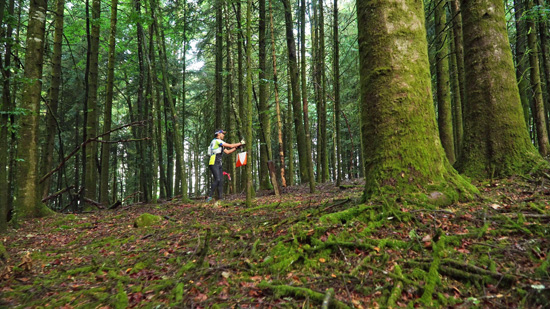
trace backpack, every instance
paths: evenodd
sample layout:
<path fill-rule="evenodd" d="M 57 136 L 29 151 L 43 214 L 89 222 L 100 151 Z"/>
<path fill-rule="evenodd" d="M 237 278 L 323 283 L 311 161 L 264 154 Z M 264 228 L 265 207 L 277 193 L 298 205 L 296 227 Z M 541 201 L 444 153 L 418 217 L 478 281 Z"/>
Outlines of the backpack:
<path fill-rule="evenodd" d="M 215 141 L 218 139 L 213 139 L 208 148 L 207 153 L 208 156 L 212 156 L 212 155 L 221 153 L 222 149 L 222 147 L 221 146 L 217 146 L 219 147 L 215 149 L 213 148 L 215 143 Z"/>

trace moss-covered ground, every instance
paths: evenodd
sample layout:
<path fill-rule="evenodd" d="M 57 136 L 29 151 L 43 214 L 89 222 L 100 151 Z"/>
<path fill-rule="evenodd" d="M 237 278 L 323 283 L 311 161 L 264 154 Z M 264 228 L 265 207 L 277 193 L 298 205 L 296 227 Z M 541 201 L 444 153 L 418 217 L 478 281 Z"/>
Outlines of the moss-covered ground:
<path fill-rule="evenodd" d="M 115 210 L 105 210 L 83 214 L 59 214 L 51 217 L 23 222 L 18 230 L 11 230 L 0 239 L 7 252 L 0 257 L 0 307 L 59 308 L 163 308 L 170 307 L 199 308 L 210 307 L 313 308 L 325 306 L 339 308 L 404 307 L 503 308 L 550 307 L 550 198 L 549 179 L 513 179 L 476 184 L 482 195 L 473 202 L 453 204 L 444 208 L 383 199 L 363 204 L 359 203 L 363 188 L 360 181 L 338 188 L 330 184 L 318 185 L 316 194 L 309 194 L 306 187 L 286 188 L 281 199 L 260 191 L 253 208 L 245 208 L 243 196 L 233 196 L 219 204 L 199 202 L 190 204 L 168 201 L 154 205 L 127 205 Z M 134 220 L 144 213 L 158 215 L 163 218 L 159 223 L 143 228 L 134 228 Z"/>

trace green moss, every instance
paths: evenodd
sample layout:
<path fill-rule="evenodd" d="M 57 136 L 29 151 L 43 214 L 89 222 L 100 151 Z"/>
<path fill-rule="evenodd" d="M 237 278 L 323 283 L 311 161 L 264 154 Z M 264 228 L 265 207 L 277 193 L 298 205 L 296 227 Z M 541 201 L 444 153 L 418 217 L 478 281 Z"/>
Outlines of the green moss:
<path fill-rule="evenodd" d="M 143 227 L 147 227 L 158 223 L 162 221 L 162 217 L 155 215 L 150 214 L 148 213 L 144 213 L 134 221 L 134 227 L 138 227 L 139 228 Z"/>
<path fill-rule="evenodd" d="M 118 291 L 116 295 L 116 301 L 114 305 L 116 309 L 123 309 L 128 307 L 129 305 L 129 300 L 124 288 L 124 285 L 119 281 L 117 284 L 117 289 Z"/>
<path fill-rule="evenodd" d="M 9 256 L 6 249 L 5 248 L 2 242 L 0 242 L 0 260 L 6 260 L 10 257 Z"/>

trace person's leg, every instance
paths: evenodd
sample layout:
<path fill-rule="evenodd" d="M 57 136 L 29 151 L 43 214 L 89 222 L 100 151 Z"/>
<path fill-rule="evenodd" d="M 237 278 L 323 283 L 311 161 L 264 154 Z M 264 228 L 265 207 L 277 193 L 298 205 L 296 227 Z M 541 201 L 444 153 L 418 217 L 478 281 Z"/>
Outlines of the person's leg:
<path fill-rule="evenodd" d="M 218 189 L 219 195 L 218 195 L 220 200 L 223 199 L 223 170 L 222 165 L 219 165 L 218 172 L 219 178 Z"/>
<path fill-rule="evenodd" d="M 217 170 L 216 165 L 209 165 L 209 168 L 213 176 L 213 179 L 208 197 L 209 200 L 213 197 L 216 189 L 217 188 L 220 177 L 217 175 Z"/>

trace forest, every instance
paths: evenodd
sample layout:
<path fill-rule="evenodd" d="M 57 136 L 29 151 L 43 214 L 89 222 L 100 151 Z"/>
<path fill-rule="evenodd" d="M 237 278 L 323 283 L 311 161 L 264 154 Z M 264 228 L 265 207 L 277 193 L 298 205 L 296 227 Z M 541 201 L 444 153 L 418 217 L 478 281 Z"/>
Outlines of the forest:
<path fill-rule="evenodd" d="M 135 307 L 224 308 L 308 308 L 437 307 L 542 308 L 550 306 L 550 141 L 550 2 L 544 0 L 175 0 L 0 0 L 0 307 L 121 308 Z M 216 154 L 219 137 L 225 146 Z"/>

